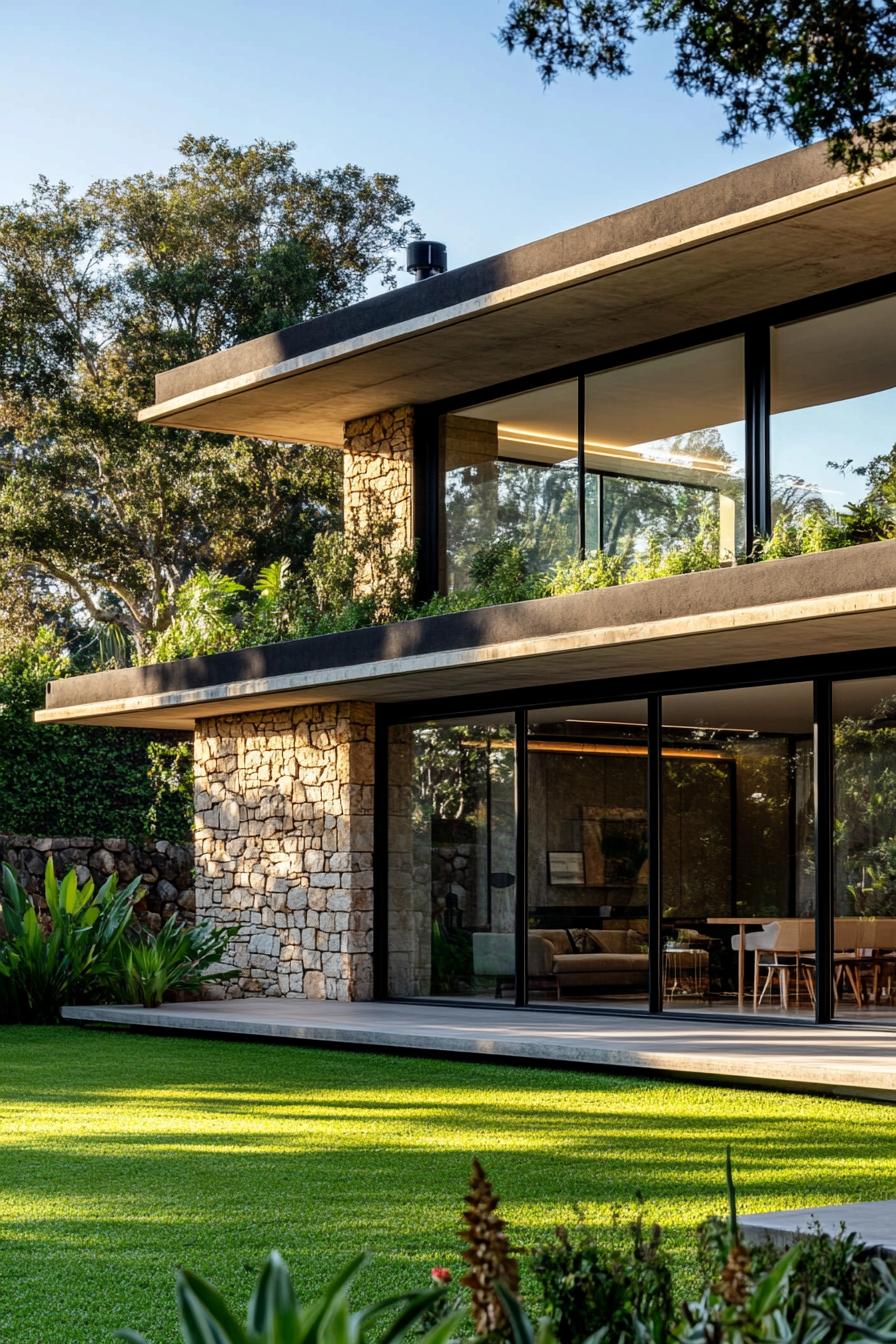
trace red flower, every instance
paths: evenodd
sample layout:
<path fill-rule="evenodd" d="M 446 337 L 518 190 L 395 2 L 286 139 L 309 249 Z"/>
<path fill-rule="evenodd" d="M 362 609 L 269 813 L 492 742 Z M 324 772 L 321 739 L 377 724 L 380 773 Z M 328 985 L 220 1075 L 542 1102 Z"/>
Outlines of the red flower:
<path fill-rule="evenodd" d="M 435 1267 L 431 1269 L 431 1277 L 434 1282 L 438 1284 L 446 1284 L 452 1282 L 452 1274 L 449 1269 L 442 1267 Z"/>

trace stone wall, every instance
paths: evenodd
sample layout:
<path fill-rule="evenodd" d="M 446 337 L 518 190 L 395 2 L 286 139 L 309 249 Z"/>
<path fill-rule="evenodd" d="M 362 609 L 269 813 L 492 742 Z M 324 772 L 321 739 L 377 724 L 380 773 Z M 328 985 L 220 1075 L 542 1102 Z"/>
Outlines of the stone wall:
<path fill-rule="evenodd" d="M 146 894 L 138 910 L 147 926 L 156 929 L 173 913 L 178 913 L 185 922 L 194 921 L 193 848 L 158 840 L 141 847 L 118 837 L 43 837 L 0 834 L 0 860 L 13 869 L 29 892 L 39 895 L 43 889 L 43 876 L 48 858 L 52 857 L 57 877 L 61 877 L 71 868 L 77 868 L 79 884 L 92 877 L 98 887 L 115 872 L 123 886 L 139 874 Z"/>
<path fill-rule="evenodd" d="M 413 407 L 403 407 L 347 422 L 344 428 L 344 509 L 345 531 L 347 537 L 364 532 L 372 519 L 388 518 L 396 527 L 388 545 L 393 556 L 412 548 L 414 540 L 413 495 L 414 416 Z"/>
<path fill-rule="evenodd" d="M 352 701 L 227 716 L 200 722 L 195 740 L 197 909 L 199 916 L 239 928 L 227 957 L 242 973 L 228 988 L 228 994 L 292 995 L 323 999 L 366 999 L 372 996 L 374 726 L 373 706 Z"/>

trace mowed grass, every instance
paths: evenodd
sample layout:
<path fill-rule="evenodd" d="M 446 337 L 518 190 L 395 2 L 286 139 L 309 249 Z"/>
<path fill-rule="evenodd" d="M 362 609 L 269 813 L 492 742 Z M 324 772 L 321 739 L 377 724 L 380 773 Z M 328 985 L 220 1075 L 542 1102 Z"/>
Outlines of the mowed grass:
<path fill-rule="evenodd" d="M 459 1269 L 458 1216 L 472 1157 L 477 1155 L 494 1181 L 517 1244 L 530 1244 L 577 1212 L 610 1230 L 615 1211 L 625 1217 L 640 1190 L 678 1260 L 682 1291 L 693 1285 L 693 1230 L 701 1219 L 724 1210 L 723 1149 L 732 1142 L 743 1211 L 892 1196 L 896 1190 L 896 1109 L 864 1103 L 605 1076 L 207 1040 L 161 1038 L 72 1029 L 0 1029 L 0 1339 L 6 1344 L 99 1344 L 123 1324 L 142 1330 L 154 1344 L 177 1340 L 172 1291 L 175 1266 L 185 1264 L 216 1281 L 241 1308 L 268 1249 L 278 1247 L 292 1265 L 303 1296 L 315 1293 L 346 1258 L 364 1248 L 374 1256 L 359 1285 L 359 1299 L 425 1284 L 435 1263 Z"/>

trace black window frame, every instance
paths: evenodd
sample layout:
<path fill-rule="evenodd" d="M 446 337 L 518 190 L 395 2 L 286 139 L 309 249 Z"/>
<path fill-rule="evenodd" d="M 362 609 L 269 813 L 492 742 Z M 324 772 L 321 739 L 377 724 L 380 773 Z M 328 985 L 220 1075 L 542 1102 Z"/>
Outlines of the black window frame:
<path fill-rule="evenodd" d="M 417 407 L 415 466 L 415 535 L 418 539 L 418 597 L 422 600 L 445 591 L 446 537 L 444 499 L 444 447 L 440 429 L 443 415 L 489 401 L 565 381 L 577 380 L 578 462 L 577 548 L 580 559 L 585 553 L 585 379 L 590 375 L 738 337 L 744 341 L 744 386 L 745 554 L 749 560 L 758 541 L 772 533 L 771 352 L 772 329 L 778 325 L 818 316 L 896 294 L 896 271 L 887 275 L 679 333 L 656 340 L 467 391 L 459 395 Z"/>
<path fill-rule="evenodd" d="M 832 696 L 835 683 L 875 676 L 896 676 L 896 647 L 862 651 L 668 673 L 541 686 L 511 693 L 492 693 L 410 703 L 380 704 L 376 707 L 376 768 L 374 798 L 374 998 L 421 1005 L 434 1000 L 394 998 L 388 994 L 388 795 L 389 728 L 394 724 L 419 724 L 496 711 L 514 715 L 516 751 L 515 817 L 517 954 L 515 1002 L 502 1004 L 509 1011 L 544 1011 L 544 1004 L 528 1004 L 526 968 L 528 817 L 527 756 L 523 749 L 528 737 L 528 714 L 534 710 L 586 703 L 646 699 L 648 714 L 648 767 L 647 790 L 649 873 L 648 900 L 649 955 L 647 1015 L 694 1021 L 694 1013 L 662 1005 L 662 876 L 661 869 L 663 696 L 673 694 L 803 682 L 813 686 L 813 779 L 815 818 L 816 1025 L 835 1025 L 845 1030 L 895 1030 L 896 1023 L 837 1018 L 833 1004 L 834 836 L 834 773 Z M 551 1004 L 550 1012 L 645 1017 L 645 1008 Z M 761 1017 L 742 1012 L 735 1020 L 788 1027 L 787 1016 Z M 700 1012 L 700 1021 L 732 1022 L 736 1015 L 708 1010 Z M 474 1009 L 483 1005 L 457 1000 L 457 1005 Z M 489 1008 L 503 1006 L 496 1000 Z"/>

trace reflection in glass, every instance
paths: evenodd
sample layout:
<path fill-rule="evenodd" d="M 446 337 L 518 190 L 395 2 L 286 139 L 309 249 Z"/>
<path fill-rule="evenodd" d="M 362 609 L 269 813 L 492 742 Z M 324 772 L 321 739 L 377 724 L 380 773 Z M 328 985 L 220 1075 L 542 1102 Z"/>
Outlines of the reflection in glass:
<path fill-rule="evenodd" d="M 388 971 L 389 993 L 395 996 L 493 997 L 513 994 L 515 979 L 514 954 L 515 903 L 514 730 L 512 715 L 391 727 L 389 739 L 389 956 Z"/>
<path fill-rule="evenodd" d="M 856 505 L 887 506 L 896 478 L 896 348 L 896 296 L 776 327 L 772 334 L 772 409 L 771 438 L 774 518 L 797 520 L 807 515 L 829 527 L 853 516 Z M 874 532 L 857 532 L 853 540 L 874 540 Z"/>
<path fill-rule="evenodd" d="M 811 1014 L 814 999 L 815 967 L 811 684 L 801 683 L 664 697 L 662 881 L 664 1000 L 667 1006 Z"/>
<path fill-rule="evenodd" d="M 476 555 L 497 541 L 519 546 L 530 572 L 543 572 L 578 553 L 577 383 L 568 382 L 484 404 L 441 418 L 445 479 L 446 586 L 449 592 L 469 586 Z"/>
<path fill-rule="evenodd" d="M 646 704 L 639 701 L 533 711 L 529 721 L 528 760 L 528 945 L 529 1001 L 534 1002 L 576 1002 L 647 1007 L 647 884 L 648 880 Z"/>
<path fill-rule="evenodd" d="M 743 551 L 744 397 L 742 339 L 736 338 L 591 375 L 586 380 L 585 470 L 599 477 L 601 505 L 591 530 L 602 550 L 621 559 L 624 567 L 650 554 L 661 556 L 696 547 L 704 554 L 704 567 L 729 563 Z"/>
<path fill-rule="evenodd" d="M 876 678 L 835 683 L 833 694 L 834 716 L 834 982 L 835 1016 L 848 1019 L 896 1018 L 896 678 Z"/>

